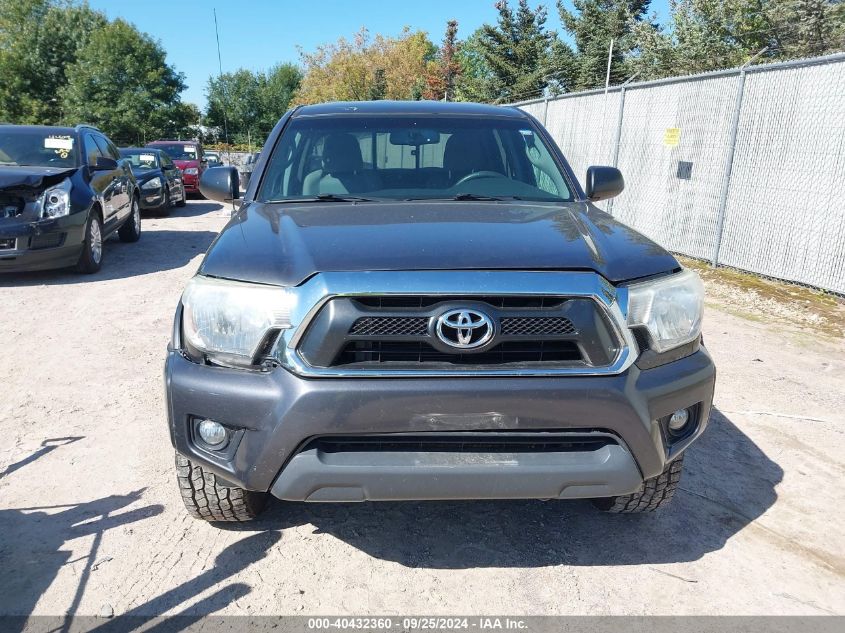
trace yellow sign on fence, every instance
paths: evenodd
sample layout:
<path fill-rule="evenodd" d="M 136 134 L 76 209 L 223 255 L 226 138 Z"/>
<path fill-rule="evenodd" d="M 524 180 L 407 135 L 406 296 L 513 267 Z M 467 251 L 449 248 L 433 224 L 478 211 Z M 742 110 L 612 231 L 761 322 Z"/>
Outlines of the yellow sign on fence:
<path fill-rule="evenodd" d="M 670 147 L 675 147 L 679 145 L 681 129 L 679 128 L 666 128 L 663 141 L 664 145 Z"/>

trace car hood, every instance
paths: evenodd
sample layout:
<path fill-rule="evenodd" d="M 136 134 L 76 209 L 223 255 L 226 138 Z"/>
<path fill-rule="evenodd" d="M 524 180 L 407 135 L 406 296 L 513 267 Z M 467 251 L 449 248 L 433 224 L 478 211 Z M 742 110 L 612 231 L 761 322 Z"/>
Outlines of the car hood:
<path fill-rule="evenodd" d="M 196 160 L 174 160 L 173 161 L 176 166 L 183 171 L 187 168 L 191 167 L 195 168 L 199 168 L 200 162 Z"/>
<path fill-rule="evenodd" d="M 75 172 L 77 168 L 58 168 L 27 166 L 0 166 L 0 189 L 42 189 L 61 181 Z"/>
<path fill-rule="evenodd" d="M 136 179 L 139 184 L 143 183 L 147 181 L 156 176 L 161 177 L 162 173 L 160 169 L 141 169 L 133 168 L 132 172 Z"/>
<path fill-rule="evenodd" d="M 679 269 L 677 260 L 660 246 L 588 203 L 458 202 L 413 202 L 272 204 L 246 203 L 231 220 L 210 248 L 199 271 L 206 275 L 260 283 L 294 286 L 316 273 L 334 271 L 438 270 L 593 270 L 614 283 Z"/>

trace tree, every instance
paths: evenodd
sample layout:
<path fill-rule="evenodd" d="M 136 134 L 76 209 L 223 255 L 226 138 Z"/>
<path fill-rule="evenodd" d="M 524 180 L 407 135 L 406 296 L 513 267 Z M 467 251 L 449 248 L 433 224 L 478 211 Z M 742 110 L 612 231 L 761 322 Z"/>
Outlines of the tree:
<path fill-rule="evenodd" d="M 301 81 L 301 73 L 297 67 L 290 64 L 280 64 L 265 72 L 254 72 L 244 69 L 209 78 L 206 94 L 208 102 L 205 125 L 228 129 L 230 142 L 246 143 L 248 139 L 261 143 L 288 108 L 292 98 Z"/>
<path fill-rule="evenodd" d="M 481 40 L 483 35 L 481 27 L 475 31 L 465 40 L 461 42 L 456 54 L 456 61 L 460 68 L 455 85 L 455 99 L 461 101 L 490 102 L 496 98 L 495 89 L 493 85 L 493 74 L 484 56 L 484 48 Z"/>
<path fill-rule="evenodd" d="M 845 4 L 839 0 L 671 0 L 671 22 L 666 30 L 644 21 L 632 27 L 632 33 L 635 49 L 627 63 L 630 71 L 636 71 L 644 79 L 702 72 L 741 65 L 765 48 L 762 59 L 772 61 L 815 56 L 839 50 L 845 45 Z"/>
<path fill-rule="evenodd" d="M 78 53 L 77 60 L 66 68 L 68 84 L 61 90 L 65 120 L 69 122 L 85 121 L 95 123 L 119 142 L 141 141 L 183 128 L 191 123 L 185 119 L 192 113 L 180 102 L 179 93 L 186 88 L 183 76 L 166 63 L 166 54 L 160 44 L 125 21 L 118 19 L 103 26 L 92 33 L 88 42 Z"/>
<path fill-rule="evenodd" d="M 624 66 L 625 55 L 632 49 L 633 43 L 630 35 L 632 27 L 644 16 L 650 0 L 573 0 L 574 12 L 567 9 L 562 1 L 558 0 L 557 5 L 561 21 L 568 32 L 573 36 L 576 46 L 574 81 L 574 87 L 580 91 L 604 86 L 607 76 L 607 67 L 611 41 L 613 42 L 610 77 L 611 83 L 618 83 L 625 80 L 627 73 Z"/>
<path fill-rule="evenodd" d="M 105 16 L 84 5 L 57 4 L 51 0 L 0 0 L 0 96 L 0 119 L 17 123 L 56 124 L 63 118 L 60 91 L 67 83 L 66 68 L 75 61 L 80 50 L 85 47 L 91 35 L 107 23 Z"/>
<path fill-rule="evenodd" d="M 334 43 L 320 46 L 312 53 L 301 53 L 304 76 L 293 100 L 297 103 L 316 103 L 330 101 L 384 99 L 412 100 L 421 98 L 425 85 L 425 79 L 430 63 L 434 61 L 435 49 L 424 32 L 420 31 L 413 32 L 406 28 L 397 38 L 378 35 L 371 39 L 365 28 L 357 33 L 352 41 L 341 37 Z"/>
<path fill-rule="evenodd" d="M 425 99 L 444 100 L 455 99 L 455 88 L 461 74 L 462 68 L 458 58 L 459 48 L 457 38 L 458 24 L 456 20 L 449 20 L 447 24 L 445 36 L 441 47 L 434 62 L 430 64 L 429 72 L 426 80 Z"/>
<path fill-rule="evenodd" d="M 559 52 L 566 47 L 557 41 L 556 32 L 544 30 L 547 17 L 545 8 L 530 9 L 526 0 L 519 0 L 516 10 L 512 9 L 506 0 L 499 0 L 495 6 L 498 12 L 497 25 L 483 25 L 479 34 L 478 45 L 484 62 L 491 74 L 490 81 L 487 87 L 492 98 L 498 101 L 512 101 L 539 96 L 555 74 L 565 76 L 569 69 L 554 66 L 566 57 Z"/>

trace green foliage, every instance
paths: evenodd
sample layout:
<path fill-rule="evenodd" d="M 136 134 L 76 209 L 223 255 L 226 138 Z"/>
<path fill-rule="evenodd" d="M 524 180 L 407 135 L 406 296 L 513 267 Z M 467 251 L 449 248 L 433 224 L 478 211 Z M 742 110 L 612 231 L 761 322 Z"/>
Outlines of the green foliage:
<path fill-rule="evenodd" d="M 611 62 L 610 79 L 611 85 L 625 81 L 627 73 L 624 64 L 625 57 L 632 47 L 631 28 L 641 20 L 651 0 L 573 0 L 574 12 L 567 9 L 562 1 L 558 0 L 557 6 L 563 25 L 576 42 L 576 53 L 574 65 L 573 89 L 586 90 L 605 86 L 611 39 L 613 43 Z"/>
<path fill-rule="evenodd" d="M 245 143 L 249 139 L 254 143 L 260 144 L 289 106 L 292 98 L 301 83 L 302 75 L 298 68 L 290 64 L 280 64 L 265 72 L 254 72 L 244 69 L 210 78 L 206 92 L 208 103 L 204 124 L 208 126 L 216 127 L 223 131 L 227 126 L 230 142 Z"/>
<path fill-rule="evenodd" d="M 816 56 L 841 50 L 845 47 L 845 3 L 838 0 L 671 0 L 671 24 L 665 30 L 653 24 L 642 23 L 633 27 L 632 34 L 636 49 L 628 61 L 629 72 L 638 72 L 643 79 L 695 73 L 741 65 L 765 48 L 762 60 L 775 61 Z"/>
<path fill-rule="evenodd" d="M 183 76 L 172 69 L 165 61 L 165 52 L 159 43 L 120 18 L 92 32 L 88 42 L 78 53 L 76 61 L 65 69 L 68 83 L 62 90 L 64 118 L 67 122 L 93 122 L 119 142 L 140 142 L 158 137 L 171 137 L 195 121 L 190 121 L 191 109 L 179 101 L 179 94 L 185 87 Z"/>
<path fill-rule="evenodd" d="M 0 0 L 0 96 L 0 120 L 22 123 L 37 124 L 57 123 L 63 118 L 59 91 L 67 84 L 66 67 L 75 61 L 80 50 L 85 47 L 91 34 L 106 24 L 106 17 L 84 5 L 59 5 L 49 0 Z"/>
<path fill-rule="evenodd" d="M 422 97 L 427 99 L 440 100 L 456 100 L 456 85 L 463 69 L 457 57 L 460 47 L 457 39 L 458 25 L 457 20 L 448 20 L 444 38 L 441 48 L 437 51 L 434 62 L 430 63 L 426 79 L 426 87 Z"/>
<path fill-rule="evenodd" d="M 552 79 L 571 77 L 571 69 L 559 66 L 568 60 L 565 45 L 557 39 L 556 32 L 545 30 L 546 9 L 541 6 L 531 10 L 526 0 L 519 0 L 517 8 L 513 10 L 506 0 L 499 0 L 495 5 L 498 12 L 497 25 L 483 25 L 478 36 L 478 47 L 485 66 L 491 72 L 484 86 L 489 92 L 489 96 L 498 101 L 511 101 L 539 96 Z"/>
<path fill-rule="evenodd" d="M 160 44 L 121 19 L 110 23 L 103 14 L 92 10 L 87 4 L 56 0 L 0 0 L 0 119 L 16 123 L 45 124 L 73 124 L 84 122 L 96 125 L 119 142 L 139 142 L 155 137 L 189 134 L 187 126 L 197 124 L 198 113 L 196 106 L 181 103 L 179 93 L 185 88 L 184 79 L 166 63 L 165 53 Z"/>
<path fill-rule="evenodd" d="M 335 42 L 319 46 L 313 53 L 300 52 L 305 74 L 302 83 L 294 98 L 294 103 L 303 104 L 333 101 L 381 99 L 415 100 L 421 98 L 426 86 L 426 80 L 436 56 L 436 50 L 425 32 L 406 29 L 397 38 L 378 34 L 372 39 L 366 29 L 359 31 L 351 41 L 341 37 Z"/>

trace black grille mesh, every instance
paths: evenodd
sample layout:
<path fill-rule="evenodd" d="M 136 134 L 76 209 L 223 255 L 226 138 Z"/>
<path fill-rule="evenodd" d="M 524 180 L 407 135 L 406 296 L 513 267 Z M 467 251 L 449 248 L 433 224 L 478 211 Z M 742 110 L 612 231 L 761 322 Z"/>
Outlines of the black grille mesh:
<path fill-rule="evenodd" d="M 522 336 L 551 336 L 570 335 L 576 333 L 576 329 L 570 320 L 564 317 L 506 317 L 501 319 L 501 331 L 503 335 Z"/>
<path fill-rule="evenodd" d="M 428 317 L 364 317 L 355 321 L 350 331 L 351 335 L 368 336 L 425 336 L 427 333 Z"/>
<path fill-rule="evenodd" d="M 427 336 L 428 317 L 364 317 L 355 321 L 350 330 L 350 334 L 361 336 Z M 510 336 L 559 336 L 572 335 L 578 332 L 570 320 L 564 317 L 503 317 L 501 321 L 501 333 Z"/>

